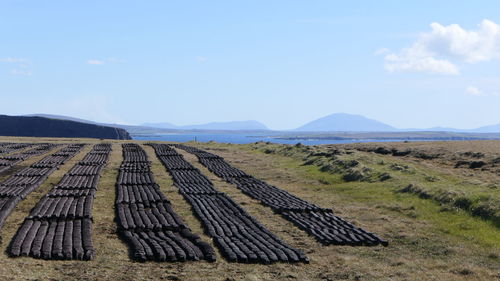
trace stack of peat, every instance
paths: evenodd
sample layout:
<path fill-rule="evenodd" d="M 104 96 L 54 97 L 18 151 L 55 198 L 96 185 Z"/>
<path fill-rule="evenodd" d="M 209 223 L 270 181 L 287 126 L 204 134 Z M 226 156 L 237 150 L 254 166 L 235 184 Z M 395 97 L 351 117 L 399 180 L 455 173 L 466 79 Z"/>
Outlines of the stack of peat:
<path fill-rule="evenodd" d="M 33 146 L 33 144 L 29 143 L 0 143 L 0 155 L 2 155 L 14 152 Z"/>
<path fill-rule="evenodd" d="M 308 262 L 308 258 L 299 250 L 293 248 L 282 241 L 268 230 L 225 194 L 216 190 L 210 180 L 203 175 L 200 171 L 189 163 L 177 152 L 167 145 L 151 144 L 155 150 L 156 154 L 173 178 L 175 186 L 179 188 L 180 192 L 191 205 L 196 216 L 201 220 L 207 235 L 211 236 L 223 254 L 230 262 L 253 263 L 261 263 L 266 264 L 276 262 Z"/>
<path fill-rule="evenodd" d="M 52 144 L 41 144 L 27 151 L 11 154 L 6 156 L 0 157 L 0 173 L 4 172 L 8 170 L 19 163 L 37 155 L 43 154 L 51 150 L 58 145 Z"/>
<path fill-rule="evenodd" d="M 154 260 L 159 261 L 191 261 L 200 260 L 215 261 L 215 253 L 212 247 L 207 243 L 202 241 L 200 237 L 192 232 L 184 222 L 174 211 L 170 203 L 161 191 L 155 181 L 150 169 L 150 163 L 144 150 L 138 144 L 122 144 L 124 160 L 120 168 L 117 184 L 117 193 L 116 208 L 120 233 L 124 239 L 130 246 L 133 259 L 140 261 Z"/>
<path fill-rule="evenodd" d="M 0 183 L 0 229 L 2 228 L 6 218 L 8 217 L 16 205 L 30 193 L 41 185 L 51 173 L 55 171 L 61 165 L 74 156 L 83 148 L 84 144 L 74 144 L 66 147 L 53 154 L 47 156 L 33 164 L 23 169 Z"/>
<path fill-rule="evenodd" d="M 381 244 L 385 246 L 389 243 L 374 234 L 357 227 L 343 219 L 334 215 L 332 210 L 323 208 L 299 198 L 283 190 L 257 179 L 234 167 L 229 164 L 221 157 L 196 148 L 178 144 L 173 146 L 184 150 L 197 156 L 200 163 L 206 167 L 215 174 L 228 182 L 236 185 L 242 192 L 259 201 L 264 205 L 272 208 L 275 212 L 280 214 L 300 228 L 312 235 L 320 242 L 326 245 L 349 245 L 354 246 L 361 245 L 372 246 Z"/>
<path fill-rule="evenodd" d="M 92 239 L 92 210 L 94 197 L 96 192 L 101 172 L 107 162 L 111 149 L 111 144 L 97 144 L 86 156 L 66 173 L 58 184 L 43 197 L 32 210 L 14 237 L 8 251 L 11 256 L 28 256 L 50 260 L 66 259 L 89 260 L 94 257 L 94 249 Z"/>

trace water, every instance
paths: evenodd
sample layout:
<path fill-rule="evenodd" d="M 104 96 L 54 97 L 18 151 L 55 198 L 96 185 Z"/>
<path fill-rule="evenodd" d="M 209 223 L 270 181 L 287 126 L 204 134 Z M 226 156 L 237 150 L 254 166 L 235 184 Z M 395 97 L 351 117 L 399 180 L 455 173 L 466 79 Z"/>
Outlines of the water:
<path fill-rule="evenodd" d="M 404 141 L 404 139 L 381 140 L 373 139 L 359 139 L 337 140 L 315 139 L 308 138 L 300 139 L 281 139 L 263 135 L 255 135 L 249 136 L 242 134 L 167 134 L 161 135 L 132 135 L 134 140 L 157 141 L 186 142 L 195 140 L 199 142 L 206 142 L 213 141 L 221 143 L 227 143 L 242 144 L 251 143 L 259 141 L 287 144 L 295 144 L 300 143 L 306 145 L 333 144 L 351 143 L 370 142 L 393 142 Z"/>

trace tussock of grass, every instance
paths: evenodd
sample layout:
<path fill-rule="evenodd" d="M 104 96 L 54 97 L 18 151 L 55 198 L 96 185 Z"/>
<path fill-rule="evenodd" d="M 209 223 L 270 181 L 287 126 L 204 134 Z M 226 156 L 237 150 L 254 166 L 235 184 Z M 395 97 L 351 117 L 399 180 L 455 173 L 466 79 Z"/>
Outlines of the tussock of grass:
<path fill-rule="evenodd" d="M 352 151 L 340 150 L 336 149 L 321 151 L 317 151 L 317 148 L 302 146 L 292 146 L 272 144 L 265 144 L 265 147 L 256 148 L 267 154 L 274 154 L 291 157 L 301 157 L 305 166 L 312 165 L 317 166 L 321 172 L 326 172 L 341 175 L 343 181 L 347 182 L 362 181 L 370 182 L 387 180 L 391 178 L 390 172 L 380 172 L 360 163 L 359 159 L 355 159 L 357 155 Z M 263 143 L 257 143 L 254 147 L 258 147 Z"/>
<path fill-rule="evenodd" d="M 267 154 L 273 154 L 291 157 L 302 160 L 304 165 L 312 165 L 317 167 L 319 171 L 340 175 L 343 182 L 384 182 L 394 178 L 393 183 L 400 182 L 400 186 L 393 189 L 394 192 L 403 192 L 417 195 L 422 199 L 430 199 L 444 205 L 464 210 L 470 214 L 493 222 L 495 226 L 500 227 L 500 193 L 487 190 L 482 186 L 481 182 L 475 183 L 462 183 L 460 178 L 449 175 L 440 175 L 424 167 L 412 166 L 402 163 L 401 159 L 379 160 L 374 159 L 391 155 L 409 155 L 423 159 L 433 159 L 441 155 L 436 153 L 427 153 L 423 151 L 414 151 L 408 150 L 404 152 L 380 147 L 368 151 L 384 156 L 372 155 L 368 157 L 364 152 L 349 150 L 318 147 L 289 146 L 285 145 L 256 143 L 251 147 Z M 467 152 L 466 157 L 484 157 L 484 154 Z"/>
<path fill-rule="evenodd" d="M 477 216 L 487 220 L 491 220 L 497 227 L 500 227 L 500 202 L 494 199 L 491 195 L 478 193 L 476 194 L 467 194 L 461 191 L 449 190 L 445 190 L 424 188 L 418 185 L 411 184 L 401 189 L 400 192 L 413 193 L 424 199 L 432 199 L 442 204 L 447 204 L 466 211 L 475 216 Z"/>

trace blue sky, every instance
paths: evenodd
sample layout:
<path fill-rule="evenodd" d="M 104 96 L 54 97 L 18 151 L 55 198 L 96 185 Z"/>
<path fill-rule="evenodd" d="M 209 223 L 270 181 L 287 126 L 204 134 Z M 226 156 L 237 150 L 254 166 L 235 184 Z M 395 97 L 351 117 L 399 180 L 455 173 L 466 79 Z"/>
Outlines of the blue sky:
<path fill-rule="evenodd" d="M 500 1 L 264 1 L 56 1 L 0 0 L 0 113 L 12 115 L 35 113 L 63 114 L 97 121 L 136 124 L 147 122 L 169 122 L 180 125 L 203 123 L 211 121 L 258 120 L 273 129 L 291 129 L 317 118 L 336 112 L 361 114 L 400 128 L 421 128 L 439 126 L 471 128 L 500 122 Z"/>

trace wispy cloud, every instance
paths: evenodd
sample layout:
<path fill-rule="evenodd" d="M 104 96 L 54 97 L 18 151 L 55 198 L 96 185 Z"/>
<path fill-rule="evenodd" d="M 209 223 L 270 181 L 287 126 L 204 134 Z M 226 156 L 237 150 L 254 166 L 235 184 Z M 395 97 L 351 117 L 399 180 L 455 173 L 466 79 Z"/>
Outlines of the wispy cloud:
<path fill-rule="evenodd" d="M 122 63 L 126 62 L 122 59 L 114 57 L 108 57 L 110 58 L 102 59 L 90 59 L 85 63 L 92 65 L 103 65 L 109 63 L 115 64 L 118 63 Z"/>
<path fill-rule="evenodd" d="M 208 61 L 208 58 L 204 56 L 198 56 L 197 55 L 196 60 L 201 63 Z"/>
<path fill-rule="evenodd" d="M 465 90 L 467 94 L 477 96 L 484 96 L 484 95 L 481 90 L 480 91 L 477 87 L 473 86 L 470 86 L 465 89 L 467 90 Z"/>
<path fill-rule="evenodd" d="M 13 75 L 29 76 L 32 75 L 32 72 L 28 70 L 17 69 L 13 69 L 9 72 Z"/>
<path fill-rule="evenodd" d="M 452 63 L 446 60 L 442 60 L 429 56 L 423 56 L 408 54 L 400 55 L 390 54 L 385 57 L 385 68 L 390 72 L 405 72 L 407 71 L 424 72 L 432 74 L 458 75 L 459 71 L 458 67 Z"/>
<path fill-rule="evenodd" d="M 87 64 L 94 65 L 103 65 L 105 62 L 101 60 L 95 59 L 89 59 L 88 61 L 87 59 Z"/>
<path fill-rule="evenodd" d="M 373 53 L 376 55 L 383 55 L 391 52 L 390 51 L 388 48 L 380 48 L 378 49 Z"/>
<path fill-rule="evenodd" d="M 487 97 L 496 97 L 500 96 L 500 93 L 496 92 L 485 92 L 474 86 L 470 86 L 465 89 L 465 92 L 470 95 L 476 96 Z"/>
<path fill-rule="evenodd" d="M 422 72 L 434 74 L 455 75 L 461 74 L 457 63 L 475 63 L 496 60 L 500 60 L 500 25 L 490 20 L 484 19 L 475 30 L 467 30 L 456 24 L 445 26 L 438 23 L 431 23 L 431 32 L 425 32 L 420 34 L 417 39 L 410 47 L 404 48 L 397 53 L 390 53 L 384 56 L 386 70 L 392 72 L 400 72 L 407 71 Z"/>
<path fill-rule="evenodd" d="M 18 58 L 9 57 L 5 58 L 0 58 L 0 62 L 9 63 L 30 63 L 29 60 L 22 58 Z"/>
<path fill-rule="evenodd" d="M 6 63 L 11 65 L 14 67 L 10 70 L 10 74 L 15 75 L 19 75 L 28 76 L 32 75 L 32 71 L 30 69 L 32 63 L 28 59 L 22 58 L 9 57 L 5 58 L 0 58 L 0 62 L 2 63 Z"/>

